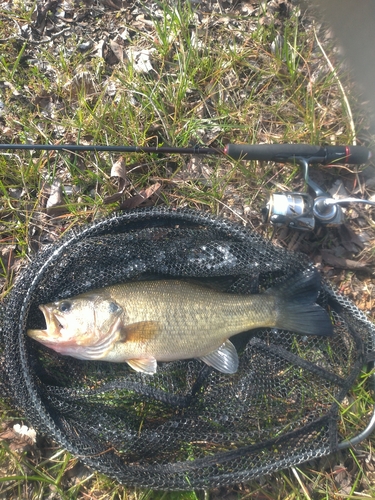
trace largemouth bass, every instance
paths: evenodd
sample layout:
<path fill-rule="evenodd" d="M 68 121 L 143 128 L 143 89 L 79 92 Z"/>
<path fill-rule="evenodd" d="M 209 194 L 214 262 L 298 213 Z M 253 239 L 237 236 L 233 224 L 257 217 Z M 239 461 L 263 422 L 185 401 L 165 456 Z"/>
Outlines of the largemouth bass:
<path fill-rule="evenodd" d="M 332 324 L 326 311 L 315 303 L 320 287 L 320 277 L 317 271 L 309 269 L 283 285 L 259 294 L 243 295 L 224 293 L 199 285 L 177 280 L 145 281 L 118 284 L 84 293 L 73 298 L 39 306 L 44 315 L 46 323 L 46 330 L 28 330 L 27 335 L 62 354 L 85 360 L 102 360 L 114 362 L 126 362 L 137 371 L 152 374 L 157 371 L 157 361 L 169 361 L 193 358 L 198 358 L 223 373 L 236 373 L 239 363 L 236 349 L 228 339 L 238 333 L 261 327 L 269 327 L 289 330 L 300 334 L 327 336 L 333 333 Z"/>

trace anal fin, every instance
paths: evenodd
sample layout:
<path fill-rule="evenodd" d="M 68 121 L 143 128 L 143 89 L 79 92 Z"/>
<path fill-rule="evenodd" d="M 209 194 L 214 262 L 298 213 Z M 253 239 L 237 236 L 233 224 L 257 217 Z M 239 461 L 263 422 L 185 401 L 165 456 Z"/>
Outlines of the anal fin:
<path fill-rule="evenodd" d="M 145 373 L 150 374 L 155 374 L 157 369 L 157 362 L 155 358 L 144 358 L 142 359 L 134 359 L 126 360 L 127 363 L 136 371 Z"/>
<path fill-rule="evenodd" d="M 223 373 L 232 374 L 236 372 L 238 368 L 239 362 L 238 355 L 236 349 L 232 343 L 228 339 L 216 350 L 206 355 L 199 358 L 203 361 L 208 365 Z"/>

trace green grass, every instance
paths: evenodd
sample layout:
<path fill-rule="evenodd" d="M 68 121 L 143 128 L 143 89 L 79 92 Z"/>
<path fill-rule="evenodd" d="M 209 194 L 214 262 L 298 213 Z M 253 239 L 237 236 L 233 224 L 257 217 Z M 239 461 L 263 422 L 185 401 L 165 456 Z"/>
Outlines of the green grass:
<path fill-rule="evenodd" d="M 39 143 L 49 142 L 152 146 L 157 145 L 186 146 L 202 144 L 220 147 L 229 142 L 263 142 L 350 143 L 358 137 L 370 140 L 349 79 L 333 55 L 332 47 L 323 45 L 337 73 L 331 72 L 317 47 L 313 25 L 302 26 L 296 8 L 287 20 L 271 16 L 264 5 L 253 18 L 231 13 L 228 23 L 219 13 L 205 13 L 200 19 L 189 2 L 182 2 L 175 8 L 163 3 L 162 15 L 156 17 L 150 8 L 147 18 L 155 24 L 150 28 L 140 22 L 135 27 L 110 10 L 95 19 L 99 30 L 109 22 L 117 23 L 128 30 L 123 48 L 134 47 L 149 54 L 153 70 L 143 73 L 135 71 L 132 60 L 124 54 L 123 60 L 111 65 L 97 52 L 85 52 L 78 49 L 82 39 L 75 34 L 53 45 L 28 43 L 18 37 L 16 26 L 33 23 L 32 13 L 36 2 L 14 2 L 12 12 L 0 11 L 0 38 L 4 40 L 1 45 L 0 70 L 3 111 L 0 117 L 0 142 Z M 70 228 L 109 213 L 118 208 L 118 203 L 106 205 L 103 200 L 117 191 L 117 180 L 111 177 L 111 167 L 119 158 L 108 153 L 91 153 L 23 152 L 0 154 L 0 297 L 7 295 L 19 267 L 35 251 Z M 128 182 L 123 198 L 129 198 L 159 181 L 162 185 L 157 202 L 173 206 L 187 206 L 243 221 L 268 235 L 259 217 L 250 220 L 249 213 L 259 212 L 269 192 L 280 186 L 296 190 L 303 190 L 299 167 L 236 162 L 226 158 L 209 157 L 192 163 L 189 157 L 130 154 L 125 157 Z M 4 441 L 0 449 L 0 494 L 2 498 L 94 498 L 132 499 L 136 500 L 215 499 L 225 494 L 221 490 L 202 493 L 168 493 L 129 489 L 95 472 L 87 471 L 83 479 L 73 480 L 69 472 L 78 465 L 75 457 L 49 443 L 42 457 L 36 448 L 15 452 Z M 353 499 L 375 497 L 375 487 L 370 468 L 374 442 L 372 438 L 357 446 L 355 451 L 343 451 L 336 456 L 273 475 L 233 489 L 231 498 L 248 499 Z M 361 430 L 374 402 L 366 384 L 365 373 L 353 390 L 341 412 L 340 427 L 345 435 L 354 435 Z M 63 201 L 59 211 L 47 214 L 45 187 L 57 179 L 63 184 Z M 335 464 L 352 474 L 349 490 L 340 490 Z M 3 423 L 21 418 L 4 404 L 0 405 Z"/>

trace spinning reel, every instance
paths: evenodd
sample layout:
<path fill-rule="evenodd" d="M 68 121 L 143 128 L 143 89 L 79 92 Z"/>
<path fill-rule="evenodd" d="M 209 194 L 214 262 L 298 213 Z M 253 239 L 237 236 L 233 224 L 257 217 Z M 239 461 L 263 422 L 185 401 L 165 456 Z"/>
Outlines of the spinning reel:
<path fill-rule="evenodd" d="M 328 161 L 321 162 L 321 158 L 311 158 L 295 157 L 294 162 L 300 165 L 303 171 L 304 178 L 306 183 L 314 194 L 313 195 L 303 192 L 283 192 L 273 193 L 266 205 L 262 210 L 264 222 L 276 225 L 282 225 L 302 231 L 306 231 L 313 230 L 317 222 L 323 225 L 332 227 L 341 225 L 344 221 L 344 215 L 341 206 L 350 203 L 359 203 L 371 205 L 375 205 L 375 202 L 349 197 L 338 199 L 333 198 L 316 183 L 310 179 L 308 170 L 311 163 L 320 163 L 327 164 Z M 344 162 L 348 159 L 350 163 L 358 163 L 365 158 L 354 157 L 345 157 Z M 371 157 L 371 152 L 368 151 L 368 157 L 366 161 Z M 359 147 L 350 147 L 351 150 Z"/>

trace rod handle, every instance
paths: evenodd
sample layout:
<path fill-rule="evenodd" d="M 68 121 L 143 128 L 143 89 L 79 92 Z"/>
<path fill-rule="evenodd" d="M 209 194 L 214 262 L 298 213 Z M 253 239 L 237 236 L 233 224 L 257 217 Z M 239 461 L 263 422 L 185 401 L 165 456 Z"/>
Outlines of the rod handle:
<path fill-rule="evenodd" d="M 272 161 L 281 163 L 292 162 L 296 159 L 301 158 L 305 159 L 310 163 L 328 164 L 333 163 L 364 164 L 370 159 L 372 155 L 370 150 L 362 146 L 320 146 L 305 144 L 257 144 L 253 145 L 247 144 L 227 144 L 224 149 L 224 153 L 233 159 L 244 160 Z"/>

